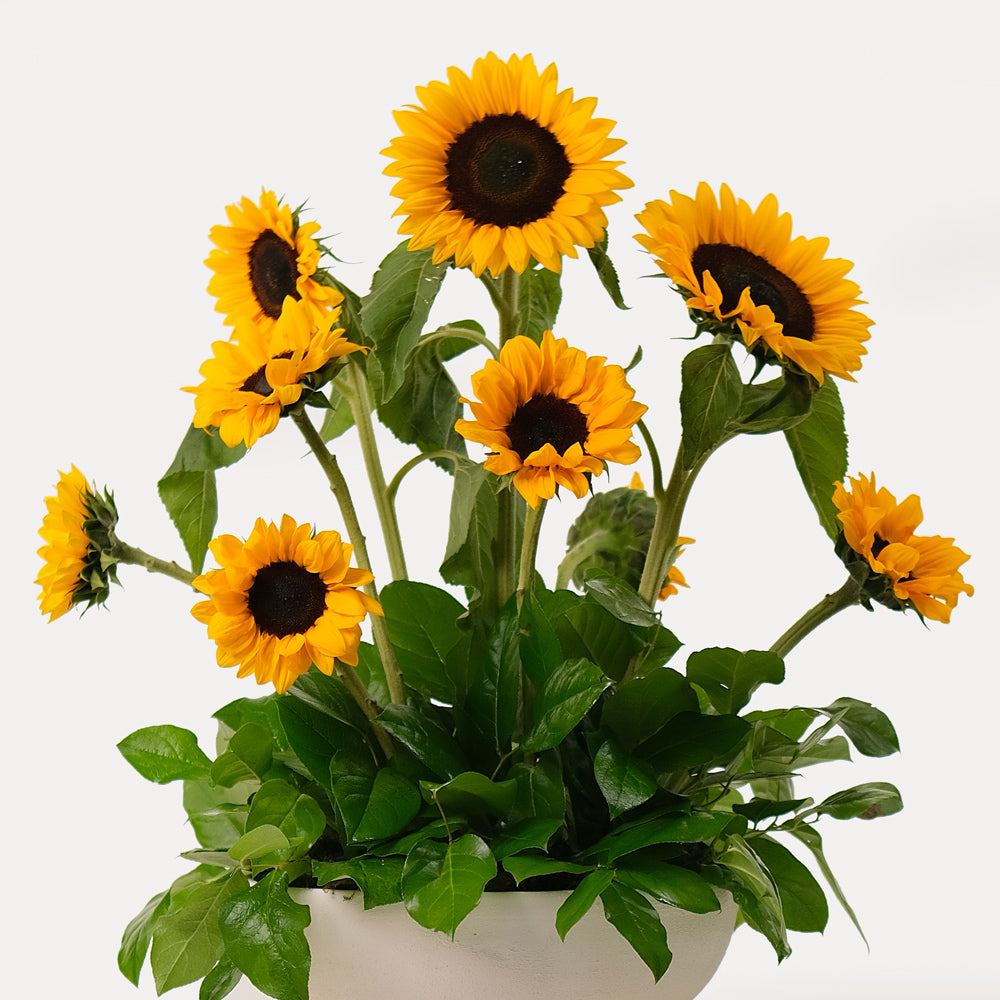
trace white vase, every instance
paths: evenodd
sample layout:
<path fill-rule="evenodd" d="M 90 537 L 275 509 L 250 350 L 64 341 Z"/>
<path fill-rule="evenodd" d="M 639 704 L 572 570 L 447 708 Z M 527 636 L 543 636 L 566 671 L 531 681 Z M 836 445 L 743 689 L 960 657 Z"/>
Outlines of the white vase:
<path fill-rule="evenodd" d="M 691 1000 L 708 984 L 722 960 L 735 927 L 736 907 L 729 893 L 720 893 L 720 912 L 697 914 L 656 903 L 674 959 L 658 984 L 632 948 L 605 919 L 599 902 L 560 940 L 554 925 L 556 911 L 568 892 L 488 892 L 459 927 L 454 939 L 416 924 L 400 903 L 364 910 L 360 892 L 293 890 L 296 900 L 309 903 L 312 918 L 306 934 L 311 949 L 310 1000 L 561 1000 Z M 262 996 L 245 978 L 230 995 L 235 1000 L 256 1000 Z"/>

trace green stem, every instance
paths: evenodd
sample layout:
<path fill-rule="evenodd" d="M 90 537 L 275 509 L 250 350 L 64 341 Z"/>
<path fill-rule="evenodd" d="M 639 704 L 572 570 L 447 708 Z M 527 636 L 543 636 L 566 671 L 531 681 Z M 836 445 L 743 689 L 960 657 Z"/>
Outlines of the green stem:
<path fill-rule="evenodd" d="M 846 608 L 860 603 L 861 585 L 850 577 L 838 591 L 827 595 L 801 617 L 769 648 L 783 658 L 804 638 L 819 625 Z"/>
<path fill-rule="evenodd" d="M 427 335 L 421 338 L 417 346 L 421 348 L 437 340 L 448 339 L 464 339 L 487 348 L 495 359 L 500 355 L 496 346 L 488 337 L 476 330 L 467 327 L 451 326 Z"/>
<path fill-rule="evenodd" d="M 371 408 L 367 381 L 359 365 L 349 361 L 346 367 L 345 374 L 350 390 L 345 394 L 351 408 L 379 521 L 392 579 L 408 579 L 401 537 L 395 511 L 387 495 L 387 489 L 371 417 Z"/>
<path fill-rule="evenodd" d="M 607 530 L 603 530 L 585 538 L 569 549 L 557 568 L 556 589 L 567 589 L 578 565 L 586 559 L 613 541 L 614 533 Z"/>
<path fill-rule="evenodd" d="M 542 500 L 537 507 L 528 509 L 525 523 L 521 549 L 517 590 L 517 603 L 519 610 L 523 601 L 524 595 L 531 590 L 534 580 L 537 549 L 540 533 L 542 520 L 547 501 Z"/>
<path fill-rule="evenodd" d="M 653 480 L 652 485 L 652 496 L 657 497 L 663 492 L 662 477 L 662 468 L 656 444 L 644 422 L 640 419 L 636 424 L 644 440 L 650 460 Z"/>
<path fill-rule="evenodd" d="M 457 467 L 462 456 L 451 450 L 443 449 L 434 451 L 422 452 L 406 462 L 396 473 L 387 488 L 387 495 L 390 503 L 394 506 L 396 496 L 403 479 L 409 472 L 423 461 L 441 458 L 450 460 Z"/>
<path fill-rule="evenodd" d="M 371 571 L 371 565 L 365 540 L 347 484 L 336 458 L 328 449 L 303 408 L 290 410 L 293 419 L 321 466 L 338 503 L 348 536 L 354 548 L 355 560 L 359 568 Z M 384 619 L 377 615 L 371 615 L 372 633 L 383 667 L 391 698 L 394 703 L 403 703 L 405 699 L 405 688 Z M 377 589 L 372 582 L 362 588 L 373 600 L 378 600 Z"/>
<path fill-rule="evenodd" d="M 394 749 L 391 738 L 388 733 L 376 720 L 380 710 L 378 704 L 371 697 L 366 687 L 352 665 L 337 659 L 336 664 L 337 673 L 340 679 L 368 719 L 374 734 L 387 760 L 392 758 Z"/>
<path fill-rule="evenodd" d="M 516 505 L 519 497 L 514 488 L 501 490 L 498 496 L 498 524 L 495 559 L 495 567 L 499 607 L 503 607 L 515 588 L 515 567 L 517 562 L 516 545 Z M 500 297 L 494 299 L 498 312 L 500 348 L 519 333 L 520 316 L 519 311 L 519 289 L 520 275 L 509 267 L 500 276 Z"/>
<path fill-rule="evenodd" d="M 140 549 L 128 545 L 115 537 L 107 553 L 118 562 L 142 566 L 149 572 L 158 573 L 192 586 L 197 574 L 183 568 L 175 562 L 160 559 L 149 554 Z"/>

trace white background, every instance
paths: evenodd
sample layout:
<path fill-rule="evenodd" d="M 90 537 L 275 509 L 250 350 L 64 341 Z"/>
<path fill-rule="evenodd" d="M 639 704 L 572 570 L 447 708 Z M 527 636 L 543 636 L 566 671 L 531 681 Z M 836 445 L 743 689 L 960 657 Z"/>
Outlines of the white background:
<path fill-rule="evenodd" d="M 624 364 L 641 341 L 646 358 L 632 379 L 668 463 L 677 430 L 677 371 L 690 329 L 681 304 L 634 241 L 634 214 L 649 200 L 725 181 L 752 204 L 772 190 L 804 236 L 829 235 L 832 255 L 850 258 L 876 326 L 857 385 L 844 385 L 853 473 L 874 471 L 897 496 L 922 495 L 926 533 L 952 535 L 973 557 L 964 569 L 978 594 L 960 602 L 951 624 L 923 628 L 915 616 L 850 609 L 789 656 L 787 686 L 760 702 L 822 705 L 845 693 L 876 703 L 897 722 L 903 754 L 812 773 L 806 792 L 817 796 L 870 779 L 898 784 L 907 809 L 881 822 L 826 823 L 827 853 L 868 933 L 870 953 L 836 907 L 825 935 L 793 935 L 794 954 L 779 969 L 765 940 L 742 928 L 705 999 L 878 997 L 882 1000 L 995 996 L 991 973 L 996 926 L 995 655 L 995 363 L 998 248 L 996 17 L 985 3 L 810 3 L 417 4 L 5 2 L 2 16 L 3 254 L 5 525 L 12 565 L 3 574 L 5 628 L 3 882 L 5 993 L 22 997 L 135 996 L 114 965 L 120 931 L 145 900 L 187 868 L 175 855 L 195 844 L 180 807 L 180 786 L 148 786 L 120 759 L 114 744 L 137 727 L 168 722 L 192 728 L 212 747 L 211 711 L 234 698 L 263 692 L 218 667 L 183 586 L 125 566 L 110 609 L 45 624 L 36 610 L 37 530 L 57 472 L 73 463 L 117 495 L 123 539 L 170 559 L 184 554 L 154 490 L 189 422 L 198 367 L 225 331 L 206 291 L 208 231 L 229 204 L 266 186 L 310 207 L 343 263 L 336 274 L 361 293 L 397 236 L 381 150 L 396 133 L 390 111 L 414 99 L 414 88 L 493 49 L 558 63 L 561 85 L 599 98 L 598 114 L 615 119 L 634 186 L 611 212 L 611 245 L 631 312 L 615 311 L 584 260 L 567 262 L 558 335 Z M 781 436 L 734 442 L 710 462 L 694 490 L 683 530 L 698 539 L 682 562 L 692 588 L 666 605 L 667 622 L 688 645 L 766 646 L 844 575 L 799 486 Z M 241 465 L 220 475 L 220 529 L 245 536 L 257 513 L 340 528 L 336 508 L 292 427 L 283 424 Z M 402 488 L 401 512 L 413 576 L 433 581 L 445 538 L 446 478 L 425 465 Z M 450 275 L 434 319 L 491 318 L 486 296 L 467 272 Z M 568 496 L 547 515 L 541 562 L 551 585 L 566 526 L 580 507 Z M 616 469 L 609 485 L 625 485 L 632 470 Z M 390 473 L 407 454 L 389 449 Z M 139 995 L 155 994 L 147 969 Z"/>

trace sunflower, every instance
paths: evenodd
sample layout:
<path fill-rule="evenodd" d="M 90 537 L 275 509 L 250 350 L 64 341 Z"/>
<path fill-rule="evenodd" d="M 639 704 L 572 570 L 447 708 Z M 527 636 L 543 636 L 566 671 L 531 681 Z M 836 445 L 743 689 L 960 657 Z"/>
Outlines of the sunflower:
<path fill-rule="evenodd" d="M 80 470 L 73 464 L 69 473 L 60 472 L 55 495 L 45 499 L 47 511 L 39 532 L 46 544 L 37 551 L 45 562 L 35 582 L 43 588 L 39 597 L 42 615 L 48 614 L 50 623 L 60 617 L 76 604 L 85 603 L 87 607 L 105 602 L 109 593 L 109 581 L 117 582 L 115 563 L 103 555 L 118 518 L 113 499 L 106 491 L 103 496 L 90 488 Z"/>
<path fill-rule="evenodd" d="M 913 607 L 921 616 L 947 623 L 960 594 L 973 595 L 973 587 L 965 583 L 959 568 L 970 557 L 954 545 L 954 539 L 913 534 L 923 519 L 920 501 L 916 495 L 911 495 L 899 503 L 887 489 L 877 486 L 873 475 L 850 478 L 850 492 L 838 481 L 833 497 L 843 527 L 839 552 L 854 576 L 862 582 L 868 595 L 893 608 Z"/>
<path fill-rule="evenodd" d="M 249 447 L 276 427 L 283 408 L 298 401 L 302 393 L 302 379 L 323 367 L 330 360 L 364 348 L 345 340 L 343 329 L 331 329 L 339 317 L 339 307 L 329 311 L 319 320 L 318 326 L 302 302 L 289 298 L 272 330 L 267 332 L 245 317 L 238 317 L 233 340 L 213 343 L 213 358 L 207 360 L 199 370 L 204 380 L 199 386 L 183 388 L 196 394 L 194 425 L 201 428 L 218 427 L 221 439 L 231 447 L 243 442 Z"/>
<path fill-rule="evenodd" d="M 286 513 L 278 526 L 259 517 L 245 543 L 233 535 L 221 535 L 209 544 L 221 568 L 196 577 L 193 585 L 210 598 L 193 606 L 192 615 L 208 627 L 208 636 L 217 642 L 217 660 L 220 666 L 239 666 L 238 677 L 254 674 L 259 684 L 271 683 L 282 693 L 313 663 L 326 674 L 332 674 L 337 659 L 356 666 L 362 622 L 368 613 L 382 615 L 379 603 L 356 588 L 372 581 L 371 572 L 349 567 L 353 547 L 342 543 L 338 531 L 313 532 L 309 524 L 300 525 Z"/>
<path fill-rule="evenodd" d="M 776 361 L 809 374 L 821 385 L 827 373 L 853 381 L 851 373 L 860 369 L 871 320 L 853 307 L 861 303 L 859 286 L 844 277 L 853 265 L 850 261 L 825 257 L 829 241 L 825 238 L 791 237 L 791 216 L 779 213 L 776 197 L 769 193 L 755 210 L 723 184 L 718 204 L 710 187 L 702 181 L 694 199 L 671 190 L 671 203 L 652 201 L 636 217 L 647 231 L 635 237 L 682 293 L 695 317 L 717 329 L 741 336 L 747 348 L 763 361 Z"/>
<path fill-rule="evenodd" d="M 485 445 L 492 449 L 484 467 L 498 475 L 513 474 L 513 484 L 533 509 L 554 495 L 557 485 L 563 485 L 582 498 L 589 488 L 589 476 L 602 472 L 606 460 L 629 464 L 637 460 L 641 451 L 631 439 L 631 429 L 647 408 L 633 401 L 634 392 L 619 365 L 607 365 L 604 357 L 590 357 L 545 330 L 540 346 L 528 337 L 518 336 L 508 341 L 501 350 L 499 360 L 488 360 L 484 368 L 472 376 L 473 391 L 481 402 L 463 399 L 470 407 L 476 420 L 458 420 L 454 428 L 465 438 Z"/>
<path fill-rule="evenodd" d="M 457 266 L 470 266 L 477 277 L 487 268 L 495 277 L 509 267 L 521 274 L 533 257 L 551 271 L 559 272 L 563 253 L 576 258 L 575 246 L 590 248 L 603 238 L 607 222 L 603 207 L 620 200 L 614 189 L 632 187 L 632 182 L 616 169 L 622 161 L 607 159 L 625 144 L 609 137 L 614 121 L 592 117 L 597 99 L 574 100 L 572 89 L 558 91 L 555 65 L 538 72 L 531 56 L 512 56 L 505 63 L 492 52 L 475 62 L 471 77 L 454 67 L 448 69 L 448 82 L 434 81 L 416 91 L 421 104 L 394 113 L 402 133 L 382 152 L 394 160 L 383 172 L 398 179 L 391 192 L 403 201 L 394 214 L 406 216 L 398 231 L 409 236 L 411 251 L 433 246 L 435 264 L 453 258 Z"/>
<path fill-rule="evenodd" d="M 216 225 L 210 230 L 210 238 L 216 246 L 204 263 L 215 272 L 208 285 L 208 291 L 218 299 L 216 310 L 226 314 L 225 324 L 234 326 L 238 317 L 247 317 L 268 331 L 278 319 L 287 296 L 304 303 L 313 319 L 318 322 L 327 310 L 343 300 L 341 293 L 315 281 L 320 255 L 318 244 L 312 237 L 320 227 L 314 222 L 298 225 L 298 214 L 280 203 L 272 191 L 262 190 L 259 204 L 244 196 L 239 205 L 226 206 L 230 226 Z"/>

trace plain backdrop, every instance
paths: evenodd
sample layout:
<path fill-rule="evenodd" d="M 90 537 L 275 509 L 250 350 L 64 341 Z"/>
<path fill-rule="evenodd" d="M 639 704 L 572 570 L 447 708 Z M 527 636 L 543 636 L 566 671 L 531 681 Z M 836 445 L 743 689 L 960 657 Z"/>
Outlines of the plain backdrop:
<path fill-rule="evenodd" d="M 3 207 L 4 523 L 12 564 L 2 575 L 5 634 L 3 835 L 4 991 L 14 997 L 136 996 L 114 965 L 121 930 L 145 901 L 188 867 L 177 855 L 195 844 L 180 807 L 180 786 L 149 786 L 123 762 L 114 745 L 136 727 L 170 722 L 193 730 L 212 748 L 212 711 L 234 698 L 265 693 L 215 666 L 214 649 L 188 611 L 193 598 L 177 583 L 124 566 L 109 608 L 47 624 L 37 612 L 37 529 L 58 471 L 74 463 L 118 498 L 122 538 L 168 559 L 185 556 L 155 491 L 193 413 L 187 386 L 225 329 L 206 292 L 209 227 L 224 220 L 224 206 L 267 185 L 295 205 L 305 200 L 340 260 L 337 276 L 362 293 L 382 256 L 399 241 L 381 150 L 397 132 L 390 112 L 414 99 L 414 88 L 486 53 L 533 53 L 539 66 L 557 63 L 561 86 L 599 98 L 598 114 L 615 119 L 632 188 L 609 210 L 611 247 L 631 311 L 616 311 L 585 258 L 567 262 L 557 335 L 625 364 L 641 342 L 646 357 L 631 379 L 668 461 L 677 433 L 678 367 L 691 329 L 681 302 L 632 238 L 645 201 L 725 181 L 753 205 L 773 191 L 801 234 L 830 237 L 830 254 L 850 259 L 875 326 L 858 383 L 844 385 L 853 473 L 873 471 L 897 496 L 922 495 L 926 533 L 953 536 L 973 557 L 964 570 L 977 595 L 961 601 L 950 625 L 923 627 L 915 616 L 851 609 L 808 638 L 788 659 L 788 683 L 760 703 L 823 705 L 844 694 L 876 703 L 895 720 L 903 749 L 899 756 L 813 772 L 805 791 L 817 797 L 871 779 L 897 783 L 907 808 L 878 822 L 824 823 L 827 854 L 866 930 L 870 952 L 834 903 L 826 935 L 792 935 L 794 954 L 779 968 L 765 940 L 741 928 L 705 1000 L 994 997 L 997 656 L 995 650 L 995 380 L 998 247 L 996 12 L 983 2 L 726 3 L 502 4 L 139 2 L 5 1 L 0 15 Z M 666 621 L 687 645 L 765 646 L 845 575 L 811 510 L 780 435 L 728 444 L 703 471 L 682 529 L 697 540 L 682 559 L 691 588 L 666 604 Z M 335 506 L 292 426 L 283 424 L 240 465 L 220 475 L 220 530 L 245 535 L 258 514 L 341 528 Z M 425 464 L 404 483 L 399 505 L 413 577 L 435 582 L 446 533 L 446 476 Z M 485 293 L 468 272 L 450 274 L 432 319 L 493 321 Z M 581 505 L 568 495 L 547 514 L 539 564 L 551 585 L 567 527 Z M 389 473 L 410 454 L 386 443 Z M 626 484 L 633 469 L 617 468 L 603 488 Z M 345 442 L 340 460 L 355 469 L 358 453 Z M 155 995 L 147 968 L 138 995 Z"/>

